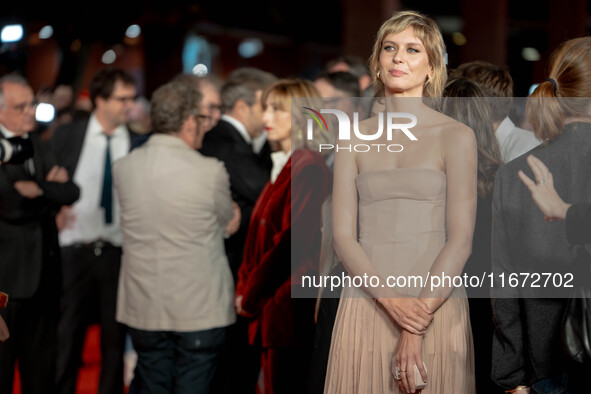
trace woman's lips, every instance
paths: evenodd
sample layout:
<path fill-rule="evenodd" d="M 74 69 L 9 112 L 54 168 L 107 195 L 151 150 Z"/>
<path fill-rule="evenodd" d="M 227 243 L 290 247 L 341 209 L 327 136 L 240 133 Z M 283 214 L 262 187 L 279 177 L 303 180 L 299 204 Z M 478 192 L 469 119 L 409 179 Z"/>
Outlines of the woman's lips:
<path fill-rule="evenodd" d="M 389 70 L 389 73 L 393 76 L 398 77 L 402 76 L 406 74 L 404 71 L 393 69 L 394 70 Z"/>

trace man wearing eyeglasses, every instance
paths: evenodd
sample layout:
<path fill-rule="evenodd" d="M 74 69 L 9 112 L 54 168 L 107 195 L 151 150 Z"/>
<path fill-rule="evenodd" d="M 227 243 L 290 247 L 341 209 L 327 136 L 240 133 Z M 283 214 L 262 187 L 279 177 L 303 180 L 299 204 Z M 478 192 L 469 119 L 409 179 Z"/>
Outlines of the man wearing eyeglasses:
<path fill-rule="evenodd" d="M 221 101 L 217 78 L 210 76 L 201 77 L 191 74 L 179 74 L 172 80 L 183 84 L 196 87 L 201 93 L 203 97 L 199 106 L 197 117 L 200 127 L 203 133 L 207 133 L 217 124 L 220 119 L 221 113 Z M 131 149 L 133 150 L 144 144 L 151 136 L 154 133 L 151 131 L 142 135 L 135 139 Z"/>
<path fill-rule="evenodd" d="M 114 180 L 121 207 L 121 218 L 125 247 L 119 284 L 117 319 L 128 326 L 134 347 L 138 354 L 138 362 L 130 392 L 139 393 L 208 393 L 220 349 L 224 341 L 226 329 L 236 318 L 233 308 L 233 280 L 223 248 L 223 233 L 233 234 L 238 228 L 240 217 L 238 206 L 232 204 L 228 174 L 220 161 L 203 156 L 195 150 L 201 147 L 203 131 L 197 115 L 202 95 L 195 86 L 176 81 L 160 86 L 152 95 L 152 120 L 154 135 L 141 147 L 114 163 Z"/>
<path fill-rule="evenodd" d="M 99 71 L 90 83 L 90 96 L 94 108 L 89 119 L 59 127 L 52 138 L 57 159 L 81 188 L 81 198 L 71 207 L 62 210 L 58 218 L 63 260 L 64 295 L 62 303 L 62 316 L 59 327 L 59 346 L 57 375 L 58 391 L 63 394 L 74 394 L 87 326 L 98 319 L 101 329 L 101 373 L 98 393 L 111 394 L 123 393 L 123 356 L 125 336 L 124 328 L 115 319 L 118 276 L 120 267 L 122 238 L 119 215 L 119 205 L 112 186 L 111 163 L 127 154 L 130 149 L 132 136 L 125 125 L 136 97 L 135 81 L 127 72 L 116 68 L 108 68 Z"/>
<path fill-rule="evenodd" d="M 202 105 L 203 111 L 207 117 L 204 129 L 205 133 L 209 132 L 212 128 L 216 126 L 221 116 L 221 106 L 222 108 L 220 93 L 220 88 L 216 79 L 210 76 L 206 76 L 198 79 L 198 86 L 203 95 L 203 100 Z"/>
<path fill-rule="evenodd" d="M 32 131 L 35 126 L 35 105 L 33 91 L 26 80 L 20 76 L 11 74 L 0 78 L 0 139 L 18 137 L 29 140 L 33 148 L 33 156 L 21 162 L 13 162 L 0 165 L 0 290 L 8 294 L 10 299 L 5 310 L 0 308 L 0 314 L 7 324 L 11 337 L 0 345 L 0 394 L 11 394 L 16 361 L 18 361 L 22 393 L 54 393 L 60 292 L 61 288 L 61 272 L 59 248 L 54 217 L 60 205 L 71 204 L 79 197 L 79 190 L 62 167 L 58 167 L 51 148 Z"/>
<path fill-rule="evenodd" d="M 217 78 L 209 75 L 201 77 L 190 74 L 180 74 L 172 80 L 180 83 L 197 87 L 203 97 L 199 109 L 199 118 L 202 131 L 207 134 L 212 128 L 216 126 L 221 116 L 221 110 L 220 87 Z"/>

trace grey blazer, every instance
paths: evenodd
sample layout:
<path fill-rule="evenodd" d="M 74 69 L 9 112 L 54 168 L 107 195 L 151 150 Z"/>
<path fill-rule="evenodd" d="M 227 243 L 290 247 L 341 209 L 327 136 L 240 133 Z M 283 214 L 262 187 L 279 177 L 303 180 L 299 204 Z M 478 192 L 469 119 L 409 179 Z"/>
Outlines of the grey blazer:
<path fill-rule="evenodd" d="M 118 291 L 116 317 L 118 321 L 136 329 L 155 331 L 195 331 L 227 326 L 236 320 L 233 306 L 234 284 L 224 249 L 223 237 L 225 227 L 233 215 L 229 177 L 222 163 L 216 159 L 204 157 L 175 136 L 155 134 L 141 147 L 115 162 L 113 166 L 114 183 L 121 207 L 121 225 L 123 233 L 123 252 Z"/>
<path fill-rule="evenodd" d="M 591 195 L 591 123 L 574 123 L 565 126 L 559 138 L 549 144 L 539 146 L 503 166 L 497 173 L 493 202 L 492 266 L 496 274 L 505 273 L 505 288 L 496 287 L 493 291 L 493 314 L 496 328 L 493 340 L 493 363 L 491 376 L 496 383 L 505 388 L 513 388 L 521 384 L 528 385 L 545 378 L 569 371 L 569 364 L 562 351 L 560 329 L 562 315 L 566 298 L 543 298 L 549 295 L 540 288 L 538 292 L 527 292 L 522 289 L 508 287 L 507 274 L 516 273 L 570 272 L 572 259 L 566 234 L 564 222 L 545 222 L 543 215 L 532 200 L 530 192 L 517 176 L 518 170 L 522 170 L 533 180 L 533 175 L 526 161 L 527 154 L 533 154 L 545 163 L 553 175 L 556 189 L 563 199 L 570 202 L 587 201 Z"/>

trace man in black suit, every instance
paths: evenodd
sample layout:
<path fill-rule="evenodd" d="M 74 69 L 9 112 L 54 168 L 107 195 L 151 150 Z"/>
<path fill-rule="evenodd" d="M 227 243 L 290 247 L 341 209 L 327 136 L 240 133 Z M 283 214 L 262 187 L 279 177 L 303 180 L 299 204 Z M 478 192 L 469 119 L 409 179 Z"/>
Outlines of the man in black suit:
<path fill-rule="evenodd" d="M 271 149 L 263 131 L 261 95 L 264 89 L 276 80 L 273 75 L 258 69 L 250 68 L 242 68 L 236 70 L 229 75 L 221 90 L 221 97 L 223 114 L 217 125 L 205 135 L 201 153 L 207 156 L 215 157 L 223 161 L 230 176 L 232 199 L 239 205 L 241 212 L 241 222 L 239 230 L 224 243 L 231 270 L 235 280 L 242 261 L 244 246 L 251 215 L 255 204 L 264 186 L 268 182 L 272 165 L 270 155 Z M 236 324 L 228 329 L 225 347 L 221 355 L 213 385 L 213 393 L 254 393 L 259 369 L 257 352 L 249 347 L 247 338 L 248 321 L 238 316 Z"/>
<path fill-rule="evenodd" d="M 230 176 L 231 189 L 233 200 L 237 202 L 241 210 L 242 217 L 240 229 L 235 235 L 226 240 L 226 251 L 234 278 L 242 261 L 243 249 L 251 213 L 261 191 L 269 179 L 272 163 L 270 157 L 271 150 L 263 131 L 261 95 L 265 87 L 275 81 L 275 77 L 267 72 L 252 68 L 240 68 L 230 74 L 222 88 L 221 95 L 223 114 L 217 125 L 205 135 L 201 151 L 204 155 L 217 158 L 223 161 Z"/>
<path fill-rule="evenodd" d="M 33 91 L 24 78 L 14 75 L 9 75 L 0 79 L 0 139 L 15 137 L 29 138 L 34 150 L 33 157 L 21 163 L 0 164 L 0 289 L 11 297 L 7 307 L 0 312 L 6 321 L 11 337 L 4 343 L 0 344 L 0 394 L 11 394 L 16 360 L 18 360 L 21 379 L 21 389 L 23 393 L 55 393 L 55 359 L 57 348 L 57 331 L 61 285 L 61 269 L 56 227 L 54 217 L 60 205 L 73 203 L 79 197 L 79 189 L 69 178 L 65 170 L 57 165 L 51 148 L 35 134 L 30 133 L 35 126 L 35 107 Z"/>
<path fill-rule="evenodd" d="M 63 394 L 74 394 L 87 326 L 97 318 L 101 326 L 101 374 L 99 384 L 99 394 L 115 394 L 123 392 L 123 358 L 125 335 L 125 328 L 115 320 L 117 289 L 121 255 L 122 235 L 119 223 L 119 206 L 112 187 L 111 163 L 129 152 L 132 142 L 130 133 L 125 126 L 136 95 L 135 80 L 122 69 L 108 68 L 100 71 L 94 76 L 90 86 L 90 94 L 94 109 L 89 119 L 60 127 L 56 130 L 52 139 L 57 159 L 68 171 L 81 190 L 81 197 L 76 204 L 61 211 L 59 216 L 60 232 L 60 243 L 62 247 L 64 294 L 58 334 L 60 343 L 57 365 L 57 380 L 59 392 Z"/>

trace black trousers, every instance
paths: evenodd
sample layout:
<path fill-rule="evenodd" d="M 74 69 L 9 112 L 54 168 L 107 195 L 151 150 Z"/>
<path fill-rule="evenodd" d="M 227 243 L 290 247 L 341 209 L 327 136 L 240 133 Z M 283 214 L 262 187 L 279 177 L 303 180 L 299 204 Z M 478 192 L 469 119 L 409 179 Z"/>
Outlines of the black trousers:
<path fill-rule="evenodd" d="M 491 378 L 492 362 L 492 340 L 494 332 L 494 324 L 492 318 L 492 308 L 490 298 L 469 298 L 470 315 L 474 346 L 476 388 L 478 394 L 493 394 L 502 392 L 504 390 L 495 384 Z"/>
<path fill-rule="evenodd" d="M 55 377 L 57 341 L 57 330 L 59 314 L 59 289 L 52 291 L 43 285 L 33 297 L 21 300 L 10 299 L 6 309 L 0 309 L 0 313 L 6 322 L 10 332 L 10 338 L 4 343 L 0 344 L 0 394 L 12 394 L 12 390 L 15 367 L 15 362 L 18 360 L 22 394 L 50 394 L 55 393 Z M 48 288 L 52 283 L 47 283 Z"/>
<path fill-rule="evenodd" d="M 261 360 L 262 366 L 264 385 L 264 394 L 307 394 L 308 375 L 310 365 L 311 345 L 303 344 L 302 346 L 276 347 L 263 348 Z"/>
<path fill-rule="evenodd" d="M 248 327 L 250 319 L 238 316 L 236 323 L 228 327 L 226 331 L 226 339 L 219 356 L 217 368 L 213 379 L 211 392 L 214 394 L 233 394 L 237 393 L 246 394 L 255 394 L 261 366 L 261 350 L 259 345 L 255 346 L 250 346 L 248 338 Z"/>
<path fill-rule="evenodd" d="M 115 321 L 117 290 L 122 248 L 105 245 L 97 244 L 62 248 L 63 284 L 64 291 L 62 303 L 62 312 L 58 332 L 59 348 L 57 360 L 57 385 L 60 394 L 74 394 L 87 327 L 97 319 L 101 328 L 100 346 L 101 350 L 101 371 L 99 383 L 99 394 L 121 394 L 123 390 L 123 358 L 125 338 L 125 327 Z"/>
<path fill-rule="evenodd" d="M 342 287 L 332 289 L 325 289 L 319 305 L 315 334 L 310 365 L 310 371 L 307 394 L 322 394 L 324 390 L 325 377 L 326 375 L 333 329 L 340 300 L 340 295 L 342 291 Z M 343 264 L 339 262 L 329 274 L 333 276 L 340 276 L 345 272 Z"/>
<path fill-rule="evenodd" d="M 134 347 L 138 354 L 138 359 L 134 378 L 128 394 L 209 394 L 211 382 L 216 368 L 219 351 L 224 341 L 226 328 L 218 328 L 188 332 L 152 331 L 138 330 L 130 327 L 129 331 Z M 225 379 L 232 379 L 231 375 Z"/>

